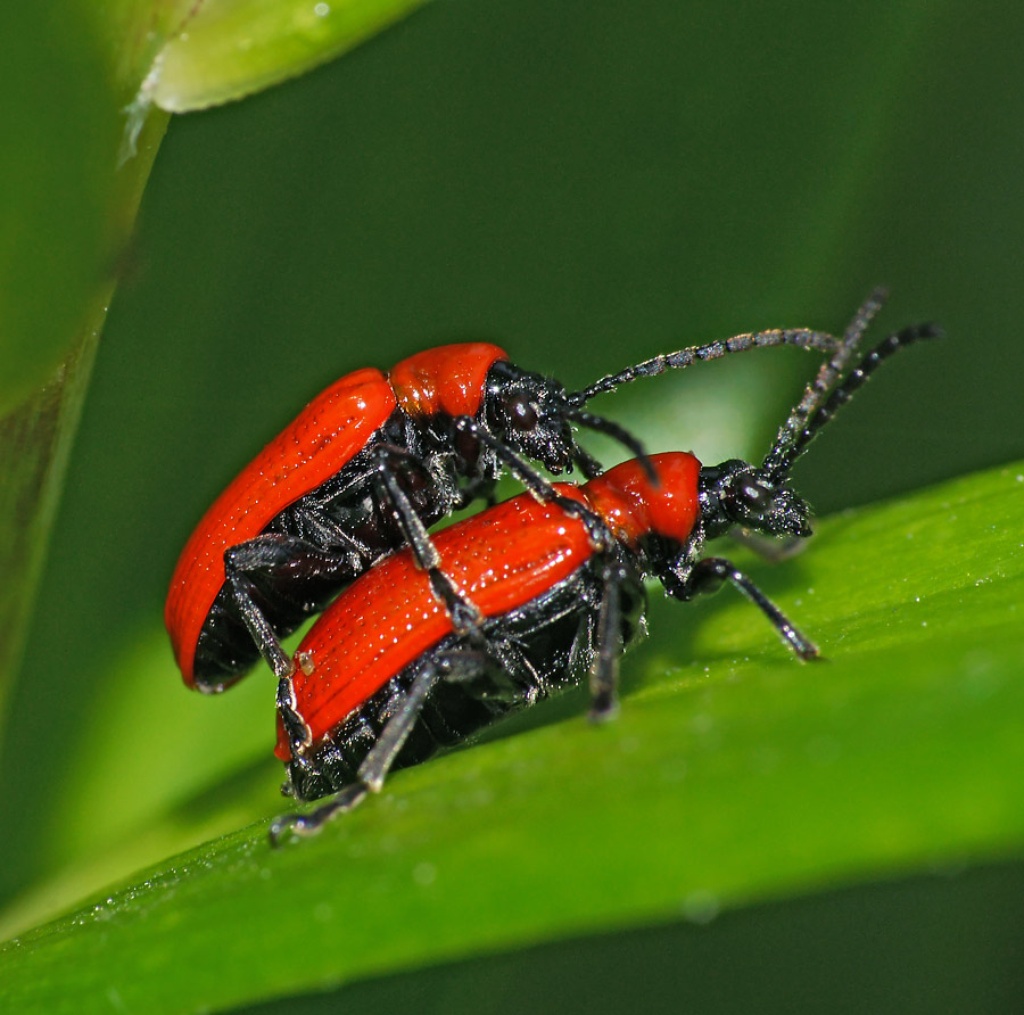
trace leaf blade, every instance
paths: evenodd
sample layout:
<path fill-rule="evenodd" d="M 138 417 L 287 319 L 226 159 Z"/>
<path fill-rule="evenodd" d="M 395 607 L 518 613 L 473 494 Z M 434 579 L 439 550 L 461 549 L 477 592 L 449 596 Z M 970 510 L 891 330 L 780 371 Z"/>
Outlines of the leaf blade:
<path fill-rule="evenodd" d="M 653 642 L 627 665 L 628 687 L 620 721 L 593 730 L 579 717 L 465 751 L 394 777 L 383 795 L 297 847 L 270 852 L 262 822 L 176 858 L 123 889 L 7 946 L 0 960 L 12 998 L 56 1010 L 114 991 L 124 1004 L 178 1008 L 237 1004 L 417 964 L 574 934 L 680 918 L 706 919 L 720 908 L 894 872 L 1010 854 L 1024 842 L 1024 791 L 1015 775 L 1024 761 L 1018 730 L 1024 714 L 1024 687 L 1014 677 L 1024 661 L 1018 611 L 1024 575 L 1019 535 L 1023 468 L 1009 468 L 955 481 L 901 502 L 850 513 L 823 524 L 821 540 L 806 557 L 775 569 L 770 582 L 791 585 L 772 594 L 828 647 L 829 664 L 801 667 L 771 640 L 755 611 L 728 599 L 686 613 L 698 636 L 669 620 L 677 604 L 656 605 Z M 903 579 L 910 573 L 931 577 L 932 591 L 918 602 Z M 947 557 L 960 544 L 975 573 Z M 810 580 L 815 596 L 793 590 Z"/>
<path fill-rule="evenodd" d="M 298 0 L 231 0 L 197 7 L 158 55 L 146 92 L 160 108 L 177 113 L 197 110 L 240 98 L 300 74 L 342 54 L 419 7 L 425 0 L 337 0 L 315 3 Z"/>

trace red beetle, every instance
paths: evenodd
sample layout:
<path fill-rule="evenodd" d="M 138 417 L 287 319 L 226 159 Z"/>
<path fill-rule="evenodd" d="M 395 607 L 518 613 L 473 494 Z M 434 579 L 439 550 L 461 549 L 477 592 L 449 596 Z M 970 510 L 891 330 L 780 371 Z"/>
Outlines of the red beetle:
<path fill-rule="evenodd" d="M 789 486 L 790 469 L 814 436 L 886 357 L 914 341 L 938 334 L 932 326 L 915 327 L 887 338 L 839 382 L 870 315 L 870 309 L 857 317 L 844 342 L 790 415 L 761 467 L 735 460 L 705 468 L 688 452 L 650 456 L 658 481 L 652 481 L 638 460 L 626 462 L 579 487 L 558 483 L 552 502 L 540 503 L 524 494 L 437 533 L 435 543 L 454 586 L 475 603 L 484 618 L 478 639 L 458 633 L 407 549 L 379 562 L 340 595 L 306 635 L 296 655 L 297 669 L 279 684 L 277 756 L 288 765 L 285 793 L 303 801 L 337 794 L 312 814 L 283 816 L 270 827 L 274 843 L 289 829 L 305 834 L 381 787 L 389 769 L 416 764 L 515 710 L 525 708 L 589 674 L 593 716 L 604 717 L 614 709 L 618 655 L 644 630 L 645 579 L 657 578 L 669 595 L 684 602 L 730 582 L 758 606 L 799 658 L 813 659 L 818 650 L 744 574 L 725 558 L 701 556 L 705 541 L 737 529 L 790 539 L 810 536 L 810 507 Z M 566 504 L 584 505 L 580 516 L 566 516 Z"/>
<path fill-rule="evenodd" d="M 369 367 L 343 377 L 318 396 L 242 472 L 209 509 L 184 548 L 172 578 L 164 619 L 185 684 L 205 692 L 219 692 L 237 681 L 261 654 L 280 678 L 292 665 L 278 642 L 384 554 L 407 543 L 461 632 L 476 629 L 480 618 L 474 606 L 459 595 L 442 571 L 425 528 L 479 496 L 490 496 L 501 469 L 510 468 L 538 498 L 550 496 L 550 486 L 528 465 L 529 458 L 556 475 L 577 464 L 588 477 L 600 467 L 574 440 L 571 422 L 610 434 L 643 459 L 643 447 L 622 428 L 583 409 L 589 399 L 624 382 L 749 348 L 784 344 L 831 351 L 837 340 L 816 331 L 766 331 L 654 358 L 571 394 L 557 381 L 515 367 L 498 346 L 481 343 L 442 346 L 401 361 L 388 375 Z"/>

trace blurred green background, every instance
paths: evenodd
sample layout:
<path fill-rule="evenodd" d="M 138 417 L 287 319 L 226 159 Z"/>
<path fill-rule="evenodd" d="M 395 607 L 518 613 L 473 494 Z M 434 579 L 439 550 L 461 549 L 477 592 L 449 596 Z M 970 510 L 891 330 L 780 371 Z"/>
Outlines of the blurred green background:
<path fill-rule="evenodd" d="M 910 353 L 882 377 L 798 469 L 801 488 L 824 514 L 1023 455 L 1020 251 L 1024 229 L 1024 97 L 1018 74 L 1024 11 L 1004 3 L 712 4 L 459 3 L 440 0 L 340 61 L 248 101 L 174 120 L 159 154 L 103 342 L 3 749 L 0 818 L 8 845 L 0 896 L 10 897 L 72 856 L 101 851 L 146 818 L 148 779 L 190 798 L 251 761 L 275 809 L 266 688 L 253 685 L 215 702 L 183 693 L 159 625 L 167 579 L 192 524 L 228 479 L 323 384 L 360 364 L 385 364 L 436 341 L 478 336 L 502 342 L 517 362 L 580 386 L 607 371 L 660 351 L 762 327 L 808 325 L 836 331 L 875 283 L 892 288 L 883 328 L 936 318 L 949 334 L 944 344 Z M 783 947 L 785 939 L 837 941 L 813 955 L 818 977 L 859 934 L 865 975 L 889 977 L 900 1011 L 943 1011 L 942 1000 L 907 986 L 935 980 L 955 955 L 977 982 L 1003 969 L 987 933 L 950 941 L 951 926 L 1000 926 L 1002 941 L 1020 940 L 1020 908 L 995 903 L 1020 894 L 1020 869 L 1009 865 L 966 877 L 866 889 L 730 915 L 725 926 L 655 930 L 468 964 L 347 991 L 364 1010 L 421 1000 L 445 977 L 446 1010 L 510 1010 L 495 997 L 539 976 L 538 994 L 574 1009 L 552 984 L 590 981 L 587 969 L 677 951 L 715 954 L 674 985 L 671 960 L 650 965 L 657 982 L 711 1006 L 710 978 L 728 976 L 730 950 L 771 939 L 771 962 L 743 974 L 778 986 L 806 976 L 807 950 Z M 691 448 L 705 460 L 759 453 L 811 367 L 799 353 L 757 354 L 627 390 L 595 406 L 630 424 L 657 449 Z M 927 915 L 913 933 L 931 935 L 899 965 L 877 962 L 871 927 L 901 913 L 908 892 Z M 999 1011 L 1021 982 L 1007 973 L 1009 987 L 976 996 L 976 1011 Z M 579 992 L 588 1010 L 617 1010 L 622 997 Z M 107 751 L 109 763 L 84 775 L 78 761 Z M 781 986 L 760 1007 L 794 1010 Z"/>

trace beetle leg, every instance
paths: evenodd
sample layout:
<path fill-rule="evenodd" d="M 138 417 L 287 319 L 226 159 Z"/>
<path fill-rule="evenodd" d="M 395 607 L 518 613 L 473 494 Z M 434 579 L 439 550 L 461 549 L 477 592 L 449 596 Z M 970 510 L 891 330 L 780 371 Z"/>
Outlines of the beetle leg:
<path fill-rule="evenodd" d="M 482 633 L 482 628 L 485 618 L 478 608 L 472 602 L 461 595 L 455 587 L 450 578 L 439 568 L 433 568 L 428 571 L 428 577 L 433 595 L 444 605 L 452 621 L 453 628 L 457 634 L 468 638 L 473 644 L 483 645 L 487 642 Z"/>
<path fill-rule="evenodd" d="M 623 576 L 620 566 L 614 558 L 609 556 L 602 562 L 601 571 L 602 591 L 596 628 L 596 654 L 590 670 L 589 684 L 591 699 L 589 718 L 594 721 L 601 721 L 614 717 L 617 706 L 618 660 L 622 653 L 622 622 L 620 592 Z"/>
<path fill-rule="evenodd" d="M 521 456 L 491 434 L 489 430 L 471 416 L 457 416 L 452 421 L 452 426 L 457 432 L 467 434 L 487 447 L 515 477 L 538 502 L 549 502 L 557 495 L 552 484 L 535 469 Z"/>
<path fill-rule="evenodd" d="M 330 801 L 308 814 L 293 813 L 280 816 L 271 823 L 269 834 L 272 846 L 278 845 L 286 832 L 301 836 L 313 834 L 326 822 L 339 814 L 352 810 L 371 792 L 379 792 L 394 761 L 419 718 L 426 699 L 442 674 L 442 666 L 431 659 L 417 672 L 405 694 L 401 697 L 376 742 L 358 768 L 358 781 L 340 790 Z"/>
<path fill-rule="evenodd" d="M 312 740 L 310 728 L 298 710 L 292 675 L 289 673 L 279 678 L 276 700 L 276 706 L 289 741 L 292 758 L 301 765 L 305 762 L 305 751 L 311 744 Z"/>
<path fill-rule="evenodd" d="M 289 832 L 296 836 L 309 836 L 315 834 L 326 822 L 339 814 L 349 812 L 364 799 L 368 791 L 362 783 L 354 783 L 340 791 L 326 803 L 306 814 L 292 813 L 281 815 L 272 821 L 268 833 L 271 847 L 275 848 L 280 845 L 285 834 Z"/>
<path fill-rule="evenodd" d="M 701 594 L 717 591 L 726 581 L 730 582 L 761 610 L 782 638 L 801 659 L 808 660 L 819 658 L 819 649 L 792 624 L 782 611 L 762 592 L 751 579 L 728 560 L 716 557 L 708 557 L 698 561 L 685 573 L 678 576 L 680 581 L 669 589 L 671 595 L 686 602 Z"/>
<path fill-rule="evenodd" d="M 342 572 L 355 573 L 369 554 L 366 548 L 352 540 L 341 549 L 329 548 L 305 538 L 270 531 L 231 547 L 224 554 L 225 571 L 228 575 L 251 576 L 265 575 L 272 580 L 276 571 L 286 571 L 291 575 L 298 573 L 307 578 L 332 577 Z"/>
<path fill-rule="evenodd" d="M 293 664 L 282 648 L 275 632 L 256 602 L 256 577 L 263 576 L 272 581 L 277 570 L 287 568 L 293 573 L 301 568 L 307 577 L 318 578 L 353 571 L 352 554 L 327 551 L 299 538 L 275 533 L 269 533 L 229 548 L 224 555 L 225 577 L 241 619 L 262 656 L 279 679 L 293 671 Z"/>
<path fill-rule="evenodd" d="M 420 716 L 425 701 L 438 680 L 443 676 L 442 670 L 448 668 L 437 661 L 430 660 L 419 669 L 405 694 L 399 701 L 376 742 L 359 767 L 358 774 L 361 781 L 371 792 L 379 792 L 394 761 Z"/>
<path fill-rule="evenodd" d="M 445 607 L 451 617 L 456 633 L 478 640 L 484 619 L 477 607 L 457 590 L 454 584 L 441 568 L 441 558 L 422 521 L 414 510 L 388 462 L 389 450 L 384 448 L 379 466 L 374 475 L 374 481 L 380 501 L 389 505 L 392 517 L 410 547 L 417 567 L 426 572 L 434 595 Z"/>
<path fill-rule="evenodd" d="M 404 539 L 411 549 L 418 568 L 427 572 L 440 568 L 440 557 L 422 521 L 412 506 L 407 495 L 398 482 L 391 465 L 392 452 L 385 450 L 379 457 L 373 476 L 373 481 L 379 501 L 387 506 L 392 520 L 401 532 Z"/>
<path fill-rule="evenodd" d="M 462 648 L 441 654 L 438 658 L 443 668 L 442 679 L 451 684 L 473 685 L 472 693 L 477 699 L 490 705 L 500 706 L 517 704 L 521 707 L 528 707 L 547 694 L 544 681 L 520 646 L 512 639 L 504 637 L 491 637 L 480 647 Z"/>
<path fill-rule="evenodd" d="M 604 470 L 602 464 L 581 446 L 577 444 L 572 451 L 572 457 L 573 461 L 580 469 L 586 479 L 591 479 L 601 475 Z"/>
<path fill-rule="evenodd" d="M 556 504 L 568 514 L 581 520 L 587 528 L 589 540 L 596 551 L 602 551 L 613 545 L 614 539 L 602 519 L 583 503 L 561 496 L 550 482 L 521 457 L 495 438 L 471 416 L 456 417 L 453 423 L 456 429 L 471 435 L 490 448 L 505 466 L 538 502 Z M 596 460 L 589 460 L 596 465 Z"/>
<path fill-rule="evenodd" d="M 354 566 L 360 569 L 371 562 L 374 556 L 366 543 L 353 536 L 331 518 L 323 508 L 310 505 L 305 508 L 303 520 L 311 542 L 318 547 L 331 547 L 331 554 L 352 561 Z"/>
<path fill-rule="evenodd" d="M 262 656 L 279 679 L 289 676 L 293 669 L 293 663 L 283 649 L 273 629 L 254 601 L 250 591 L 253 585 L 243 576 L 228 572 L 227 577 L 240 617 Z"/>

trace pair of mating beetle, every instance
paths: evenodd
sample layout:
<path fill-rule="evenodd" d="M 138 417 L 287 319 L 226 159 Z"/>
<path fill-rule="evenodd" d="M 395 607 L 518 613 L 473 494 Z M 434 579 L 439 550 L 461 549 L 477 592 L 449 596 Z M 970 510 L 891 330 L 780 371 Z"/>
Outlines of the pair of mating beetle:
<path fill-rule="evenodd" d="M 277 676 L 278 756 L 288 767 L 284 792 L 304 802 L 334 796 L 313 813 L 285 815 L 270 826 L 273 843 L 287 831 L 309 833 L 380 788 L 389 770 L 414 764 L 589 674 L 593 718 L 608 716 L 614 708 L 618 657 L 641 632 L 646 602 L 643 581 L 655 577 L 671 597 L 686 601 L 730 581 L 756 605 L 800 658 L 813 659 L 818 650 L 744 574 L 724 558 L 701 556 L 705 541 L 735 530 L 793 539 L 810 535 L 810 507 L 789 486 L 790 471 L 813 437 L 890 354 L 939 330 L 926 324 L 891 335 L 848 369 L 885 294 L 877 290 L 860 309 L 841 338 L 807 329 L 762 331 L 653 358 L 570 394 L 558 381 L 513 366 L 499 347 L 480 343 L 440 347 L 404 360 L 387 375 L 371 368 L 350 373 L 323 392 L 240 474 L 208 511 L 182 552 L 171 585 L 164 617 L 185 683 L 204 692 L 224 691 L 262 656 Z M 591 398 L 627 382 L 747 349 L 781 345 L 823 351 L 829 356 L 786 421 L 760 467 L 737 460 L 706 468 L 689 452 L 649 455 L 625 429 L 584 409 Z M 572 423 L 611 435 L 635 456 L 607 471 L 574 439 Z M 481 512 L 430 537 L 429 526 L 481 497 L 493 503 Z M 495 507 L 492 488 L 505 468 L 529 491 Z M 291 660 L 279 640 L 323 610 Z M 556 475 L 577 466 L 588 480 L 583 486 L 548 482 L 532 463 Z"/>

